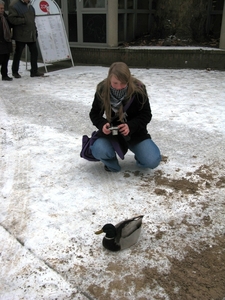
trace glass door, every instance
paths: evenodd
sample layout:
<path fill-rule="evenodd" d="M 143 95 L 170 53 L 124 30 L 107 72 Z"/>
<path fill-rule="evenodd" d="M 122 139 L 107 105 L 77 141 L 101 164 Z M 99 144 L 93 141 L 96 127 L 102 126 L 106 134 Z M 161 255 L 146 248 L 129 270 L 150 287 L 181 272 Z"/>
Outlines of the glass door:
<path fill-rule="evenodd" d="M 82 23 L 83 29 L 83 42 L 86 43 L 106 43 L 106 15 L 100 14 L 83 14 L 83 25 Z"/>
<path fill-rule="evenodd" d="M 69 42 L 71 46 L 80 45 L 106 45 L 107 41 L 107 0 L 69 0 L 63 1 L 57 0 L 60 1 L 62 13 L 68 37 Z"/>
<path fill-rule="evenodd" d="M 85 0 L 81 2 L 83 2 L 83 6 L 81 8 L 82 16 L 82 20 L 83 42 L 86 43 L 106 43 L 106 1 L 104 0 Z"/>
<path fill-rule="evenodd" d="M 68 0 L 67 11 L 68 9 L 68 36 L 69 42 L 78 42 L 78 27 L 77 10 L 77 5 L 76 0 Z"/>

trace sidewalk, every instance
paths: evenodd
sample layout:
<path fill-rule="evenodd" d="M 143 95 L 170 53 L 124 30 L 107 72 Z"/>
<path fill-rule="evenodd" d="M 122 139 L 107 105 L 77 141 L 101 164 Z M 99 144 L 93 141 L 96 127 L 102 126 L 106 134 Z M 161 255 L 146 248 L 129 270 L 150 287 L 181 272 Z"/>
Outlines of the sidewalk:
<path fill-rule="evenodd" d="M 90 134 L 94 129 L 88 117 L 97 83 L 107 76 L 108 67 L 77 66 L 49 72 L 45 78 L 31 78 L 22 62 L 21 71 L 22 78 L 8 82 L 1 81 L 0 110 L 1 129 L 0 192 L 0 300 L 47 299 L 147 300 L 166 299 L 225 299 L 225 259 L 224 255 L 225 239 L 224 199 L 225 139 L 225 72 L 200 70 L 131 69 L 132 73 L 146 84 L 154 117 L 147 128 L 162 153 L 162 162 L 156 170 L 146 170 L 136 167 L 132 152 L 128 152 L 124 160 L 120 162 L 122 169 L 120 173 L 105 173 L 102 163 L 90 163 L 80 158 L 82 134 Z M 103 236 L 93 234 L 106 223 L 115 223 L 139 214 L 144 215 L 141 237 L 136 245 L 118 253 L 110 253 L 101 246 Z"/>

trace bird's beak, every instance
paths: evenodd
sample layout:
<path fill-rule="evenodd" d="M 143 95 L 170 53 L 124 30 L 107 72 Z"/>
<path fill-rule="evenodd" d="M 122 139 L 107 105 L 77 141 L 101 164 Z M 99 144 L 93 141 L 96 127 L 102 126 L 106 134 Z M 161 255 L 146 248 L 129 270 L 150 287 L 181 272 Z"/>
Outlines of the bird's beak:
<path fill-rule="evenodd" d="M 95 232 L 95 234 L 99 234 L 103 233 L 103 232 L 102 228 L 101 230 Z"/>

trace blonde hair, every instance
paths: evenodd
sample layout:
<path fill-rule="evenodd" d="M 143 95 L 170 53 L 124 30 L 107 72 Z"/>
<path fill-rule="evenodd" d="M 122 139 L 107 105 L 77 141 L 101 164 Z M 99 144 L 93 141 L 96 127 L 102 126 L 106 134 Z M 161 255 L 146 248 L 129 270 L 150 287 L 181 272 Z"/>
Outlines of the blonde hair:
<path fill-rule="evenodd" d="M 128 67 L 125 63 L 121 62 L 116 62 L 111 65 L 109 69 L 107 78 L 105 79 L 97 85 L 96 93 L 102 101 L 102 108 L 105 112 L 107 120 L 110 122 L 111 120 L 111 115 L 110 92 L 111 80 L 112 76 L 114 76 L 122 83 L 127 85 L 128 86 L 127 93 L 125 100 L 126 103 L 133 95 L 135 93 L 139 94 L 142 97 L 138 97 L 142 102 L 142 106 L 148 97 L 144 84 L 140 81 L 131 75 L 131 73 Z M 119 119 L 122 123 L 123 119 L 123 107 L 121 106 L 118 113 L 119 117 Z"/>

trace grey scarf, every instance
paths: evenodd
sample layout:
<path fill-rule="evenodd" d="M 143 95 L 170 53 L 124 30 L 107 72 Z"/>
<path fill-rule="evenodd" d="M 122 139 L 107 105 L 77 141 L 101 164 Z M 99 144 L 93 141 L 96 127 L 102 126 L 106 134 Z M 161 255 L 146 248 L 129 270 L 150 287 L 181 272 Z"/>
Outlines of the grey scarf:
<path fill-rule="evenodd" d="M 110 87 L 110 100 L 111 106 L 114 111 L 114 112 L 118 112 L 119 109 L 122 103 L 122 102 L 126 96 L 128 87 L 126 85 L 126 87 L 120 90 L 115 89 L 112 87 Z"/>

